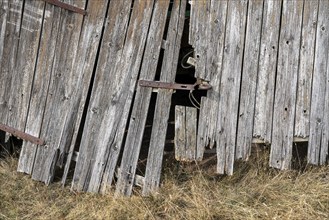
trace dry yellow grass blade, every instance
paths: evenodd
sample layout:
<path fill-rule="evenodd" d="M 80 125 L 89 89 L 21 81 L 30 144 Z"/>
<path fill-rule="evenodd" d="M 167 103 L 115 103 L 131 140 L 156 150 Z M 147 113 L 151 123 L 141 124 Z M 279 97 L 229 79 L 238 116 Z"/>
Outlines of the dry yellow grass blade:
<path fill-rule="evenodd" d="M 84 193 L 75 193 L 70 191 L 68 187 L 62 189 L 59 184 L 53 184 L 48 187 L 40 183 L 31 180 L 29 176 L 16 172 L 17 160 L 12 158 L 2 159 L 0 163 L 0 219 L 329 219 L 329 167 L 308 167 L 301 170 L 285 171 L 283 172 L 268 168 L 267 161 L 267 151 L 264 154 L 247 162 L 238 163 L 233 176 L 218 177 L 203 171 L 212 169 L 211 164 L 207 164 L 197 168 L 181 164 L 166 166 L 162 186 L 159 192 L 149 197 L 142 198 L 137 190 L 132 198 L 114 198 L 112 193 L 106 196 Z"/>

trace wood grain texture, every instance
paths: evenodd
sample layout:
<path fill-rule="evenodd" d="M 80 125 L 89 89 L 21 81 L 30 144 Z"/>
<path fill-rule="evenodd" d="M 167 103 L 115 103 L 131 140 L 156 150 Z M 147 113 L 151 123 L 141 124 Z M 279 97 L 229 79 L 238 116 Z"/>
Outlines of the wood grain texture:
<path fill-rule="evenodd" d="M 105 22 L 105 15 L 109 4 L 105 1 L 88 1 L 87 10 L 88 8 L 88 16 L 85 17 L 83 22 L 82 27 L 77 54 L 74 64 L 75 68 L 74 71 L 78 74 L 77 85 L 81 85 L 75 89 L 73 97 L 77 98 L 72 102 L 68 111 L 73 119 L 71 125 L 67 123 L 66 129 L 64 133 L 72 134 L 73 132 L 64 172 L 62 179 L 62 184 L 65 184 L 74 152 L 74 148 L 78 139 L 79 126 L 82 120 L 83 111 L 85 107 L 88 91 L 93 71 L 97 61 L 96 58 L 97 52 L 101 42 L 100 42 L 102 34 L 103 26 Z M 66 130 L 70 128 L 71 130 Z"/>
<path fill-rule="evenodd" d="M 29 106 L 25 131 L 26 132 L 34 136 L 39 137 L 41 132 L 45 108 L 46 107 L 48 91 L 53 72 L 53 63 L 54 61 L 56 44 L 59 31 L 61 14 L 61 9 L 54 6 L 46 5 L 41 37 L 40 42 L 40 46 L 38 54 L 38 59 L 36 65 Z M 24 141 L 22 148 L 18 165 L 18 171 L 32 174 L 33 166 L 37 149 L 38 146 Z"/>
<path fill-rule="evenodd" d="M 254 113 L 256 98 L 257 81 L 258 73 L 258 69 L 260 49 L 260 45 L 262 22 L 263 8 L 264 0 L 250 0 L 248 8 L 247 25 L 245 45 L 244 54 L 242 79 L 241 86 L 241 91 L 239 109 L 239 115 L 237 139 L 236 150 L 236 159 L 241 159 L 246 160 L 250 157 L 253 132 Z"/>
<path fill-rule="evenodd" d="M 301 30 L 303 14 L 303 1 L 294 1 L 284 0 L 283 3 L 282 16 L 279 45 L 279 51 L 277 72 L 273 116 L 273 124 L 272 139 L 270 161 L 270 166 L 280 169 L 289 169 L 291 164 L 294 130 L 295 114 L 296 104 L 297 84 L 299 69 L 299 60 L 301 36 Z"/>
<path fill-rule="evenodd" d="M 137 89 L 129 122 L 129 126 L 126 139 L 124 146 L 124 153 L 125 157 L 123 157 L 121 164 L 126 164 L 130 166 L 131 172 L 131 176 L 135 172 L 142 143 L 145 126 L 152 93 L 152 88 L 148 87 L 143 87 L 137 86 Z M 152 19 L 147 39 L 146 46 L 142 63 L 141 72 L 139 78 L 141 80 L 154 80 L 157 69 L 161 47 L 163 39 L 164 31 L 168 13 L 169 3 L 168 1 L 156 1 L 154 7 Z M 106 191 L 107 185 L 109 186 L 112 182 L 112 177 L 104 180 L 102 184 L 102 191 Z M 125 158 L 129 158 L 129 161 L 124 161 Z M 133 179 L 136 177 L 129 177 L 129 179 Z"/>
<path fill-rule="evenodd" d="M 74 60 L 76 59 L 77 54 L 83 16 L 79 14 L 73 13 L 61 8 L 60 25 L 54 53 L 54 59 L 52 65 L 52 72 L 48 90 L 46 103 L 40 133 L 40 137 L 46 140 L 46 146 L 40 146 L 37 150 L 32 175 L 32 179 L 44 182 L 48 184 L 53 181 L 56 166 L 63 166 L 63 159 L 66 153 L 72 138 L 72 129 L 67 130 L 67 126 L 71 126 L 74 120 L 68 112 L 71 104 L 78 97 L 74 97 L 74 90 L 81 86 L 77 84 L 80 73 L 75 72 Z M 85 0 L 75 0 L 73 1 L 65 1 L 82 8 L 85 6 Z"/>
<path fill-rule="evenodd" d="M 262 28 L 261 47 L 258 78 L 257 83 L 257 88 L 255 112 L 253 135 L 256 138 L 263 139 L 265 143 L 271 143 L 273 114 L 274 94 L 274 90 L 277 62 L 278 46 L 280 27 L 281 10 L 282 2 L 281 0 L 275 1 L 269 0 L 265 0 L 264 7 Z"/>
<path fill-rule="evenodd" d="M 151 135 L 146 169 L 144 186 L 142 191 L 143 195 L 147 195 L 151 192 L 156 190 L 159 187 L 161 174 L 163 156 L 165 143 L 171 103 L 172 90 L 163 89 L 159 89 L 157 96 L 156 104 Z M 164 54 L 163 63 L 161 71 L 160 81 L 167 82 L 174 82 L 175 80 L 178 62 L 181 40 L 184 26 L 186 7 L 186 0 L 175 0 L 173 4 L 168 30 L 166 41 L 170 43 Z M 128 195 L 132 192 L 130 188 L 124 195 Z"/>
<path fill-rule="evenodd" d="M 314 72 L 312 90 L 311 110 L 310 117 L 310 133 L 308 151 L 308 162 L 316 165 L 323 164 L 326 162 L 328 154 L 329 130 L 329 121 L 328 117 L 329 105 L 329 57 L 328 53 L 329 49 L 329 16 L 328 12 L 329 8 L 329 2 L 325 0 L 320 0 L 319 4 L 318 21 L 316 37 L 315 59 L 314 64 Z"/>
<path fill-rule="evenodd" d="M 197 109 L 192 107 L 176 106 L 175 109 L 175 141 L 174 139 L 175 147 L 175 156 L 176 160 L 188 162 L 195 161 L 197 154 L 196 149 L 197 149 L 196 145 L 197 119 Z"/>
<path fill-rule="evenodd" d="M 240 83 L 242 71 L 242 66 L 245 35 L 247 8 L 247 1 L 228 1 L 228 6 L 226 32 L 223 61 L 222 76 L 220 86 L 220 94 L 219 107 L 217 126 L 217 135 L 216 139 L 217 147 L 217 172 L 221 174 L 226 173 L 232 176 L 235 156 L 236 137 L 237 133 L 238 113 L 239 103 Z"/>
<path fill-rule="evenodd" d="M 218 110 L 219 112 L 218 104 L 220 97 L 220 84 L 222 72 L 223 61 L 224 45 L 226 24 L 227 12 L 227 1 L 212 1 L 211 8 L 211 34 L 212 38 L 209 39 L 207 52 L 208 62 L 207 69 L 209 77 L 210 82 L 209 83 L 213 88 L 207 92 L 207 97 L 202 97 L 200 114 L 198 126 L 197 143 L 197 160 L 201 160 L 203 156 L 204 148 L 209 145 L 210 149 L 214 147 L 216 138 L 217 128 Z M 196 77 L 203 73 L 201 73 L 196 70 Z"/>
<path fill-rule="evenodd" d="M 298 85 L 297 98 L 296 109 L 295 130 L 294 135 L 297 137 L 305 138 L 309 137 L 310 123 L 310 116 L 311 98 L 312 84 L 314 65 L 314 56 L 317 24 L 318 8 L 319 0 L 314 0 L 312 1 L 304 1 L 303 23 L 302 30 L 302 36 L 300 54 L 300 63 L 298 79 Z"/>

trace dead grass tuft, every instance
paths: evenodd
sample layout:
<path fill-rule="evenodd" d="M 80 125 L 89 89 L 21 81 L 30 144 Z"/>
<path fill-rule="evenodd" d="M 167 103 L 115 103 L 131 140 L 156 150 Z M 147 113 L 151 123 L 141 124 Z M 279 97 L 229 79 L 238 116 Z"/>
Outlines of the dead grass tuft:
<path fill-rule="evenodd" d="M 29 176 L 16 172 L 17 160 L 10 157 L 0 161 L 0 219 L 329 219 L 329 167 L 307 167 L 302 170 L 280 171 L 268 168 L 267 164 L 268 158 L 268 151 L 249 161 L 237 163 L 235 175 L 221 177 L 205 172 L 206 168 L 211 169 L 212 164 L 206 164 L 207 167 L 186 165 L 165 166 L 163 185 L 158 193 L 146 198 L 139 196 L 138 191 L 130 198 L 120 198 L 114 199 L 113 194 L 104 196 L 85 193 L 72 193 L 67 186 L 64 190 L 59 184 L 53 184 L 47 187 L 43 184 L 31 180 Z"/>

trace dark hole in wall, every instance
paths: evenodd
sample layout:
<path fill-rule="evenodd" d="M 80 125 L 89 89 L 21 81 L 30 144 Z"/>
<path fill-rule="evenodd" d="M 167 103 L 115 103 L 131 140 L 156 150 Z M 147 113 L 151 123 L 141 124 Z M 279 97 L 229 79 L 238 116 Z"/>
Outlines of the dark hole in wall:
<path fill-rule="evenodd" d="M 0 155 L 1 159 L 3 157 L 10 156 L 15 157 L 15 158 L 19 156 L 19 153 L 23 143 L 23 140 L 17 138 L 13 136 L 10 136 L 8 140 L 6 142 L 5 139 L 6 134 L 5 132 L 0 130 Z"/>
<path fill-rule="evenodd" d="M 308 142 L 297 142 L 293 143 L 293 144 L 291 168 L 294 169 L 300 170 L 305 168 L 307 164 L 307 156 L 308 146 Z"/>

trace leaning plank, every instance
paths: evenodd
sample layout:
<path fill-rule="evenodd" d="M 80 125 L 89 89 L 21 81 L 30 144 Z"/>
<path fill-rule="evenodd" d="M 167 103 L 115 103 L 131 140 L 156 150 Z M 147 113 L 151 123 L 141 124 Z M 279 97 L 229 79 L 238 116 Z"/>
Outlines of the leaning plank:
<path fill-rule="evenodd" d="M 41 39 L 40 40 L 40 46 L 35 71 L 28 112 L 25 132 L 37 137 L 39 137 L 42 124 L 45 106 L 46 106 L 48 89 L 53 72 L 53 63 L 55 55 L 56 41 L 59 32 L 61 12 L 60 8 L 54 6 L 46 5 L 44 13 L 45 14 L 43 22 Z M 24 142 L 22 148 L 18 165 L 18 171 L 30 174 L 32 173 L 37 146 L 28 142 Z"/>
<path fill-rule="evenodd" d="M 308 162 L 316 165 L 323 164 L 326 162 L 328 151 L 328 141 L 329 137 L 328 130 L 328 107 L 329 99 L 328 95 L 329 91 L 328 83 L 329 75 L 329 57 L 328 53 L 329 49 L 329 30 L 328 26 L 329 22 L 329 1 L 325 0 L 320 0 L 319 6 L 318 19 L 315 54 L 313 83 L 312 88 L 311 110 L 310 117 L 310 133 L 308 151 Z"/>
<path fill-rule="evenodd" d="M 3 0 L 1 8 L 1 19 L 0 42 L 0 101 L 0 123 L 8 125 L 8 116 L 12 108 L 11 107 L 9 101 L 12 96 L 10 88 L 13 83 L 15 83 L 13 77 L 13 73 L 15 72 L 16 62 L 16 57 L 18 54 L 18 46 L 20 37 L 22 13 L 24 1 L 18 0 Z"/>
<path fill-rule="evenodd" d="M 297 79 L 299 71 L 299 56 L 300 52 L 301 30 L 303 14 L 303 1 L 296 1 L 284 0 L 283 3 L 281 27 L 280 33 L 278 62 L 275 93 L 272 139 L 270 159 L 270 166 L 280 169 L 289 169 L 291 163 L 294 129 L 297 87 Z"/>
<path fill-rule="evenodd" d="M 254 113 L 255 105 L 258 70 L 258 66 L 260 49 L 261 28 L 262 22 L 263 6 L 264 2 L 263 0 L 249 0 L 248 13 L 245 47 L 241 88 L 238 129 L 236 151 L 236 158 L 239 159 L 247 160 L 250 154 L 253 132 Z"/>
<path fill-rule="evenodd" d="M 302 30 L 302 36 L 300 56 L 300 64 L 298 80 L 298 87 L 296 109 L 295 129 L 294 136 L 304 138 L 309 137 L 310 123 L 309 119 L 310 115 L 311 99 L 312 83 L 314 64 L 314 54 L 316 31 L 316 27 L 318 12 L 318 7 L 319 1 L 315 0 L 313 1 L 305 1 L 304 4 L 303 25 Z"/>
<path fill-rule="evenodd" d="M 255 110 L 253 136 L 257 138 L 262 139 L 267 143 L 271 143 L 273 113 L 274 91 L 277 62 L 278 45 L 280 26 L 281 9 L 282 1 L 280 0 L 275 1 L 271 0 L 265 0 L 264 6 L 262 30 L 261 47 L 259 65 L 259 70 L 257 84 L 256 103 Z"/>
<path fill-rule="evenodd" d="M 183 161 L 192 161 L 196 160 L 196 139 L 197 117 L 197 109 L 192 107 L 176 106 L 175 109 L 175 156 L 176 160 Z"/>
<path fill-rule="evenodd" d="M 236 137 L 237 133 L 238 113 L 239 103 L 240 83 L 242 71 L 243 52 L 244 50 L 245 32 L 247 9 L 247 1 L 228 1 L 228 6 L 225 44 L 221 82 L 220 85 L 220 94 L 217 128 L 217 172 L 221 174 L 226 173 L 232 176 L 235 156 Z"/>
<path fill-rule="evenodd" d="M 40 134 L 46 141 L 46 146 L 42 146 L 37 149 L 33 170 L 32 177 L 35 180 L 41 181 L 49 184 L 54 178 L 56 165 L 62 166 L 63 158 L 66 152 L 72 136 L 72 133 L 66 133 L 65 126 L 73 123 L 73 119 L 68 111 L 72 102 L 77 98 L 74 95 L 74 90 L 81 86 L 76 84 L 80 73 L 73 71 L 75 69 L 74 62 L 77 55 L 78 42 L 80 35 L 83 16 L 63 9 L 61 9 L 62 16 L 61 16 L 59 32 L 55 48 L 55 54 L 52 69 L 52 78 L 49 85 L 46 104 Z M 69 2 L 79 7 L 83 8 L 85 4 L 85 1 L 78 0 Z"/>
<path fill-rule="evenodd" d="M 68 172 L 71 164 L 71 160 L 73 156 L 79 129 L 82 117 L 86 102 L 86 100 L 95 63 L 96 63 L 96 56 L 100 43 L 103 27 L 105 20 L 105 15 L 108 8 L 108 3 L 105 1 L 88 1 L 88 15 L 84 19 L 76 58 L 74 62 L 75 69 L 73 70 L 78 74 L 77 85 L 81 85 L 75 89 L 73 97 L 76 97 L 72 103 L 68 111 L 73 119 L 72 124 L 66 124 L 63 134 L 73 134 L 62 179 L 62 184 L 65 184 Z"/>
<path fill-rule="evenodd" d="M 33 81 L 39 46 L 40 37 L 44 12 L 44 7 L 45 3 L 41 1 L 25 1 L 21 25 L 20 38 L 18 48 L 19 54 L 18 52 L 15 61 L 15 70 L 11 73 L 13 79 L 10 88 L 7 92 L 11 94 L 9 100 L 9 104 L 11 109 L 7 116 L 7 125 L 23 131 L 25 128 L 29 106 L 32 85 Z"/>
<path fill-rule="evenodd" d="M 131 154 L 127 157 L 134 158 L 127 162 L 122 162 L 122 164 L 130 164 L 132 170 L 136 169 L 138 159 L 143 137 L 152 91 L 152 88 L 142 87 L 138 86 L 137 89 L 130 119 L 128 131 L 124 147 L 124 155 Z M 165 26 L 167 18 L 169 3 L 168 1 L 157 1 L 155 4 L 151 23 L 146 44 L 146 48 L 144 54 L 141 71 L 139 79 L 144 80 L 154 80 L 161 48 Z M 112 177 L 108 176 L 108 178 L 103 180 L 101 192 L 102 190 L 103 194 L 112 183 Z M 108 165 L 114 166 L 116 163 L 109 163 Z M 120 166 L 124 168 L 124 165 Z M 115 167 L 111 167 L 112 170 Z M 107 176 L 106 172 L 104 176 Z M 120 175 L 122 171 L 118 174 Z"/>
<path fill-rule="evenodd" d="M 159 187 L 164 149 L 171 102 L 172 90 L 159 89 L 157 96 L 156 104 L 149 148 L 147 164 L 145 176 L 145 180 L 142 193 L 146 195 L 155 190 Z M 186 7 L 186 0 L 175 0 L 173 4 L 166 41 L 171 42 L 164 54 L 163 63 L 161 71 L 160 81 L 167 82 L 174 82 L 175 80 L 177 66 L 184 24 Z M 131 193 L 131 187 L 130 189 L 127 194 Z"/>
<path fill-rule="evenodd" d="M 209 38 L 207 53 L 208 61 L 207 69 L 208 75 L 212 89 L 208 91 L 207 97 L 203 97 L 201 101 L 201 107 L 199 121 L 198 125 L 197 144 L 197 161 L 202 159 L 205 146 L 209 145 L 210 149 L 214 147 L 216 138 L 218 111 L 219 111 L 218 104 L 220 97 L 220 90 L 221 86 L 220 84 L 222 72 L 223 60 L 224 47 L 225 33 L 226 26 L 227 8 L 227 1 L 212 1 L 211 6 L 210 14 L 211 20 L 211 38 Z M 198 73 L 198 70 L 196 70 L 196 77 L 204 73 Z"/>

